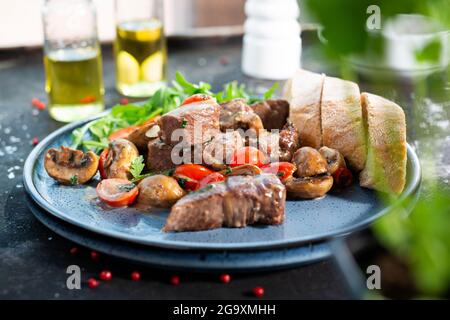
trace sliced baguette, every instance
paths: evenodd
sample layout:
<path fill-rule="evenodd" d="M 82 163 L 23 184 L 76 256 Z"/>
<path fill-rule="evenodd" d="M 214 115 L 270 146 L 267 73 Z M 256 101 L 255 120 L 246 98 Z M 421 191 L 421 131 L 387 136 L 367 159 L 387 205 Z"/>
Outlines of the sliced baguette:
<path fill-rule="evenodd" d="M 289 120 L 296 127 L 299 132 L 300 140 L 302 146 L 309 146 L 315 148 L 320 148 L 322 144 L 320 104 L 324 75 L 311 72 L 300 69 L 286 82 L 283 93 L 284 99 L 288 101 L 290 105 Z"/>
<path fill-rule="evenodd" d="M 366 165 L 359 177 L 361 186 L 374 189 L 385 192 L 399 194 L 403 191 L 405 185 L 407 152 L 406 149 L 406 127 L 405 116 L 402 108 L 393 102 L 379 96 L 368 93 L 362 93 L 361 97 L 363 113 L 367 125 L 368 139 L 368 152 Z"/>
<path fill-rule="evenodd" d="M 363 122 L 359 88 L 357 84 L 352 82 L 332 77 L 326 77 L 323 86 L 321 102 L 322 145 L 338 150 L 345 158 L 348 164 L 353 170 L 358 171 L 363 170 L 366 159 L 366 147 L 365 132 Z"/>

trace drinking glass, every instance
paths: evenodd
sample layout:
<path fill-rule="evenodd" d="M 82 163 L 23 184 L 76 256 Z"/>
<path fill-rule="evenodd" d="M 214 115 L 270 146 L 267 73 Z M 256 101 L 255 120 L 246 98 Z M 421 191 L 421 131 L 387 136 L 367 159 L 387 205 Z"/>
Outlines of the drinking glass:
<path fill-rule="evenodd" d="M 97 34 L 97 23 L 95 7 L 91 0 L 46 0 L 43 6 L 42 13 L 44 32 L 44 62 L 46 74 L 46 89 L 49 101 L 49 114 L 53 119 L 63 122 L 69 122 L 85 118 L 104 110 L 104 91 L 102 73 L 101 51 Z"/>
<path fill-rule="evenodd" d="M 146 97 L 150 96 L 158 89 L 165 84 L 167 55 L 166 44 L 163 27 L 163 0 L 134 0 L 131 5 L 129 0 L 116 0 L 116 38 L 114 44 L 114 50 L 116 70 L 116 88 L 121 94 L 131 97 Z"/>

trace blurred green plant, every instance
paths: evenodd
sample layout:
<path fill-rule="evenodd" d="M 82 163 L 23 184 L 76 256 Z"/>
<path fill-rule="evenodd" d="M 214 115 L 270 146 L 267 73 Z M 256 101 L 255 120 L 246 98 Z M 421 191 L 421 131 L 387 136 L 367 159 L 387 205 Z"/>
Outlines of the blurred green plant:
<path fill-rule="evenodd" d="M 446 70 L 445 78 L 438 83 L 427 85 L 424 80 L 413 82 L 414 95 L 412 112 L 414 121 L 408 124 L 419 139 L 418 143 L 421 147 L 420 156 L 424 173 L 423 178 L 422 189 L 426 190 L 409 216 L 407 207 L 397 206 L 392 212 L 381 219 L 373 226 L 374 233 L 378 240 L 395 255 L 407 263 L 414 278 L 415 285 L 419 290 L 421 295 L 439 297 L 448 295 L 450 288 L 450 187 L 436 180 L 437 167 L 435 153 L 440 143 L 450 136 L 448 127 L 436 125 L 440 120 L 449 121 L 450 117 L 448 108 L 441 107 L 441 112 L 436 112 L 435 107 L 428 97 L 431 90 L 447 86 L 447 89 L 441 90 L 446 95 L 439 100 L 449 103 L 450 68 Z M 369 15 L 366 11 L 371 4 L 380 6 L 382 28 L 384 22 L 397 14 L 412 13 L 425 15 L 435 20 L 446 28 L 450 29 L 450 0 L 303 0 L 306 7 L 322 26 L 322 34 L 327 41 L 324 45 L 325 52 L 329 58 L 339 61 L 343 77 L 349 78 L 351 74 L 344 74 L 347 70 L 345 57 L 370 52 L 378 55 L 383 49 L 382 43 L 374 40 L 373 34 L 366 29 L 366 22 Z M 417 62 L 436 61 L 441 49 L 441 42 L 432 42 L 416 53 Z M 392 197 L 380 194 L 382 200 L 392 203 L 396 200 Z"/>
<path fill-rule="evenodd" d="M 406 218 L 406 208 L 398 208 L 375 224 L 373 229 L 379 241 L 394 254 L 398 256 L 409 265 L 415 284 L 421 295 L 438 297 L 447 293 L 450 285 L 450 192 L 442 192 L 441 186 L 435 184 L 429 191 L 429 197 L 421 198 L 410 215 Z"/>
<path fill-rule="evenodd" d="M 340 58 L 347 55 L 360 54 L 374 48 L 371 34 L 366 27 L 366 21 L 370 15 L 367 11 L 367 8 L 372 5 L 380 6 L 381 20 L 382 25 L 389 18 L 399 14 L 422 14 L 431 17 L 444 27 L 450 28 L 450 0 L 350 0 L 304 0 L 306 8 L 317 20 L 323 28 L 322 34 L 327 41 L 325 48 L 330 57 L 335 58 Z"/>

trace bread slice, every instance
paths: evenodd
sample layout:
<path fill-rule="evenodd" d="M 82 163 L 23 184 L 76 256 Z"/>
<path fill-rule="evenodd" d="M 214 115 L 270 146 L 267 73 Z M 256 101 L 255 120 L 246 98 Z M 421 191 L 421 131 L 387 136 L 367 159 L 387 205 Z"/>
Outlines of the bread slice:
<path fill-rule="evenodd" d="M 363 170 L 366 159 L 366 148 L 365 131 L 363 122 L 359 88 L 357 84 L 352 82 L 332 77 L 326 77 L 324 81 L 321 100 L 321 109 L 322 145 L 338 150 L 345 158 L 347 163 L 353 170 L 358 171 Z"/>
<path fill-rule="evenodd" d="M 322 144 L 321 124 L 320 105 L 323 83 L 325 75 L 315 73 L 300 69 L 286 82 L 283 93 L 284 99 L 288 101 L 290 105 L 289 120 L 296 127 L 299 132 L 301 145 L 316 148 L 320 148 Z"/>
<path fill-rule="evenodd" d="M 405 116 L 402 108 L 393 102 L 379 96 L 368 93 L 362 93 L 361 97 L 363 113 L 364 118 L 367 125 L 368 139 L 368 152 L 366 164 L 364 169 L 360 174 L 360 185 L 364 187 L 370 188 L 385 192 L 399 194 L 403 191 L 405 185 L 407 152 L 406 145 L 406 127 Z"/>

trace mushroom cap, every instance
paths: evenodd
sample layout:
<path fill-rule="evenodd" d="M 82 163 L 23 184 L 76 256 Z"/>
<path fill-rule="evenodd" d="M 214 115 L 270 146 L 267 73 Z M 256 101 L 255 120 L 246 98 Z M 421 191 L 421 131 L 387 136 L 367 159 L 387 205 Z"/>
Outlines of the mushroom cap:
<path fill-rule="evenodd" d="M 92 150 L 85 153 L 79 150 L 72 149 L 64 146 L 61 146 L 60 150 L 53 148 L 46 151 L 44 162 L 44 166 L 49 176 L 61 183 L 66 185 L 73 184 L 74 178 L 77 184 L 82 184 L 90 180 L 97 172 L 99 161 L 97 156 Z"/>
<path fill-rule="evenodd" d="M 228 170 L 224 170 L 220 171 L 220 173 L 227 176 L 246 175 L 254 176 L 262 173 L 262 170 L 258 167 L 254 165 L 250 164 L 244 164 L 242 165 L 230 168 Z"/>
<path fill-rule="evenodd" d="M 310 199 L 316 198 L 320 197 L 324 195 L 332 188 L 333 184 L 333 177 L 328 175 L 321 175 L 323 176 L 310 177 L 296 178 L 292 177 L 286 181 L 286 189 L 289 196 L 293 198 Z"/>
<path fill-rule="evenodd" d="M 340 152 L 337 150 L 324 146 L 319 149 L 319 153 L 324 157 L 327 163 L 327 169 L 328 173 L 332 175 L 333 174 L 335 173 L 337 169 L 341 167 L 346 168 L 346 163 L 344 158 Z"/>
<path fill-rule="evenodd" d="M 137 204 L 156 207 L 167 208 L 171 207 L 175 202 L 185 195 L 185 192 L 174 178 L 159 174 L 147 177 L 140 181 L 138 185 L 139 190 L 139 194 L 137 200 Z"/>
<path fill-rule="evenodd" d="M 309 147 L 302 147 L 295 152 L 293 156 L 292 161 L 297 167 L 297 177 L 311 177 L 322 174 L 327 173 L 327 163 L 325 159 L 316 149 Z"/>
<path fill-rule="evenodd" d="M 108 178 L 131 179 L 130 169 L 131 163 L 135 158 L 139 157 L 139 153 L 135 145 L 131 141 L 124 139 L 116 139 L 111 141 L 109 145 L 109 152 L 104 164 L 105 172 Z"/>

